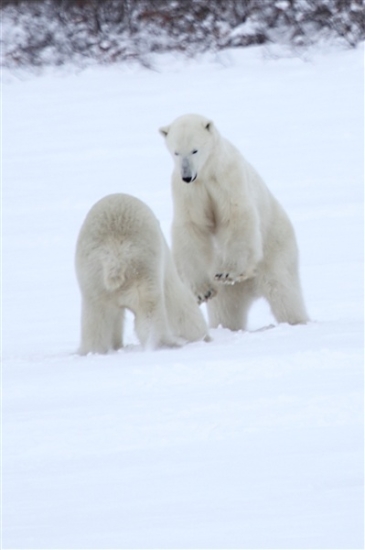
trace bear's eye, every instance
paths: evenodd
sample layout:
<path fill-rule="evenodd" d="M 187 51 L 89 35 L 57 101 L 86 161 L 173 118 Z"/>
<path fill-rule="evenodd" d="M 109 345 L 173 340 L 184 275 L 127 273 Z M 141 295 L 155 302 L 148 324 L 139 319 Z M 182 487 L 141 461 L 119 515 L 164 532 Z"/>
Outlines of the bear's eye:
<path fill-rule="evenodd" d="M 195 149 L 192 151 L 192 154 L 196 154 L 198 151 L 199 150 Z"/>
<path fill-rule="evenodd" d="M 178 152 L 174 152 L 174 155 L 177 156 L 180 154 Z"/>

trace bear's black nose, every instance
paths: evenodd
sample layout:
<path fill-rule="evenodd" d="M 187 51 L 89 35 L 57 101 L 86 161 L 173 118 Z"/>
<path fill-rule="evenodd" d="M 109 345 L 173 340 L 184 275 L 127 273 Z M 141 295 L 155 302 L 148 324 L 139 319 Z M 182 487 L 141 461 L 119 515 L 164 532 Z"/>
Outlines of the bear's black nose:
<path fill-rule="evenodd" d="M 187 183 L 190 183 L 193 179 L 193 178 L 189 176 L 190 177 L 182 177 L 183 181 Z"/>

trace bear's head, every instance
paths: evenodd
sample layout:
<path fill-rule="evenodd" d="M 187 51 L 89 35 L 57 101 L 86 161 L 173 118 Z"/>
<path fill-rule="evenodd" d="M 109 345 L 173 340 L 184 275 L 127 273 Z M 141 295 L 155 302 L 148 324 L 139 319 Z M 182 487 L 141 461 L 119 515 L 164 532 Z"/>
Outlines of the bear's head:
<path fill-rule="evenodd" d="M 200 115 L 188 114 L 178 118 L 169 125 L 159 129 L 160 133 L 164 136 L 167 147 L 173 158 L 177 169 L 180 174 L 183 181 L 187 183 L 195 181 L 204 167 L 209 157 L 212 153 L 216 135 L 216 131 L 212 121 Z"/>

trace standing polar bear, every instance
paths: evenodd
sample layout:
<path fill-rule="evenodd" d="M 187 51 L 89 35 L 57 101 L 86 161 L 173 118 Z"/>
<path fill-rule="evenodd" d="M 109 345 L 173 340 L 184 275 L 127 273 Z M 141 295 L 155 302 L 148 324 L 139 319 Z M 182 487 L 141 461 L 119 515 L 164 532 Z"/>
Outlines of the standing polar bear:
<path fill-rule="evenodd" d="M 211 120 L 198 115 L 188 114 L 178 118 L 170 125 L 159 129 L 175 162 L 172 178 L 172 190 L 174 209 L 172 229 L 172 252 L 179 272 L 184 281 L 189 284 L 199 303 L 209 300 L 207 305 L 210 324 L 213 328 L 221 325 L 232 330 L 246 329 L 248 311 L 254 300 L 260 297 L 266 298 L 277 321 L 293 324 L 308 322 L 308 317 L 303 300 L 298 271 L 298 252 L 294 230 L 288 216 L 255 170 L 229 141 L 222 137 Z"/>
<path fill-rule="evenodd" d="M 124 311 L 126 307 L 135 314 L 135 329 L 142 346 L 147 347 L 171 346 L 207 338 L 207 325 L 191 290 L 181 281 L 157 219 L 148 206 L 136 198 L 125 194 L 113 194 L 105 197 L 96 203 L 89 212 L 81 228 L 77 243 L 75 260 L 77 276 L 82 296 L 81 341 L 79 353 L 86 354 L 90 352 L 103 353 L 121 348 L 123 344 L 122 337 Z"/>

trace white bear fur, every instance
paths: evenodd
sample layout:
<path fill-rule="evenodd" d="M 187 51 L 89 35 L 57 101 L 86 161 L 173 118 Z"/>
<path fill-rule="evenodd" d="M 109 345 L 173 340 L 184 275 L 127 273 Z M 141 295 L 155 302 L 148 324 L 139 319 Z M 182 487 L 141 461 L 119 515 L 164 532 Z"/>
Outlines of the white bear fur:
<path fill-rule="evenodd" d="M 172 250 L 176 265 L 183 280 L 188 283 L 200 302 L 210 300 L 207 304 L 210 326 L 215 327 L 220 325 L 235 330 L 246 329 L 248 311 L 253 301 L 260 297 L 266 298 L 277 321 L 293 324 L 308 322 L 308 317 L 302 295 L 298 270 L 298 252 L 294 229 L 286 213 L 255 170 L 232 144 L 220 135 L 213 122 L 203 116 L 190 114 L 179 117 L 171 125 L 159 129 L 175 162 L 172 178 L 172 190 L 174 210 L 172 229 Z"/>
<path fill-rule="evenodd" d="M 103 353 L 121 348 L 123 344 L 122 332 L 125 307 L 135 314 L 135 330 L 142 345 L 146 347 L 173 346 L 207 337 L 207 325 L 191 290 L 181 281 L 157 219 L 149 207 L 137 198 L 124 194 L 113 194 L 105 197 L 96 203 L 89 212 L 81 228 L 77 243 L 75 260 L 77 276 L 82 296 L 82 306 L 80 354 Z"/>

